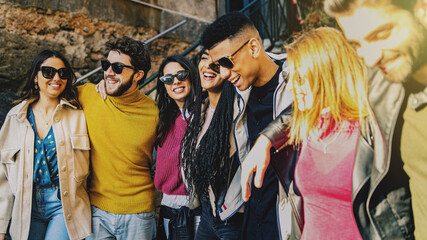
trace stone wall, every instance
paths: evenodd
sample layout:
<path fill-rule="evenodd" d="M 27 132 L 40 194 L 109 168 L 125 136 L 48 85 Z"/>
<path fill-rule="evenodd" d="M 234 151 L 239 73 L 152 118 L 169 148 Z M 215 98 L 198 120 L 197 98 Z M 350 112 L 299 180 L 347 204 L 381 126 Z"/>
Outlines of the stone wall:
<path fill-rule="evenodd" d="M 16 4 L 27 7 L 33 7 L 41 9 L 49 9 L 55 11 L 71 12 L 83 14 L 100 20 L 111 21 L 119 23 L 138 27 L 143 26 L 149 26 L 157 31 L 162 31 L 170 27 L 183 20 L 187 20 L 186 24 L 175 31 L 173 38 L 189 42 L 194 42 L 198 40 L 200 31 L 209 23 L 213 21 L 217 15 L 217 7 L 218 1 L 222 2 L 224 0 L 197 0 L 181 1 L 159 0 L 77 0 L 70 1 L 66 0 L 0 0 L 0 2 L 6 2 Z"/>
<path fill-rule="evenodd" d="M 84 11 L 68 12 L 44 8 L 21 5 L 0 0 L 0 124 L 2 124 L 7 111 L 10 107 L 10 100 L 16 97 L 23 84 L 23 80 L 33 58 L 43 49 L 54 49 L 63 53 L 71 63 L 76 75 L 80 76 L 100 65 L 100 61 L 106 54 L 104 45 L 108 40 L 123 36 L 127 36 L 143 41 L 157 35 L 158 31 L 145 25 L 136 26 L 99 19 L 85 14 Z M 149 48 L 152 55 L 152 70 L 149 74 L 155 72 L 163 58 L 169 55 L 181 53 L 190 46 L 192 42 L 184 42 L 174 38 L 160 38 L 150 43 Z"/>
<path fill-rule="evenodd" d="M 182 1 L 160 0 L 138 0 L 135 2 L 142 2 L 150 4 L 157 6 L 161 8 L 168 9 L 184 16 L 190 16 L 194 18 L 204 22 L 209 21 L 214 21 L 218 14 L 215 4 L 217 4 L 215 0 L 192 0 Z"/>

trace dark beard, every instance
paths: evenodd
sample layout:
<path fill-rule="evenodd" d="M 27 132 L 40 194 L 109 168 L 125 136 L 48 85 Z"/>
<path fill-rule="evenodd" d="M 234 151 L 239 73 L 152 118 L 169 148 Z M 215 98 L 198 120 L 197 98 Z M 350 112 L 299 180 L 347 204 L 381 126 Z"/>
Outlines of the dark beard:
<path fill-rule="evenodd" d="M 418 53 L 411 51 L 413 61 L 411 75 L 415 73 L 427 64 L 427 29 L 419 22 L 417 22 L 419 29 L 418 33 L 420 38 L 419 43 L 419 47 L 417 50 Z"/>
<path fill-rule="evenodd" d="M 414 60 L 413 68 L 412 69 L 412 73 L 414 73 L 418 71 L 420 69 L 427 64 L 427 29 L 423 28 L 422 35 L 423 33 L 423 39 L 419 50 L 419 54 L 418 58 Z"/>
<path fill-rule="evenodd" d="M 394 73 L 394 74 L 389 76 L 385 75 L 385 78 L 391 82 L 398 83 L 406 83 L 412 79 L 412 75 L 415 73 L 427 64 L 427 30 L 421 23 L 417 22 L 416 31 L 417 32 L 413 32 L 412 39 L 412 43 L 408 46 L 406 51 L 409 55 L 411 61 L 409 64 L 410 68 L 409 71 L 405 72 Z"/>
<path fill-rule="evenodd" d="M 107 91 L 107 95 L 112 96 L 120 96 L 124 94 L 132 85 L 133 81 L 132 80 L 134 76 L 137 73 L 133 73 L 130 77 L 129 80 L 121 85 L 120 86 L 115 92 L 111 93 L 108 93 Z M 105 89 L 107 89 L 106 85 L 106 81 L 104 82 L 105 86 Z"/>

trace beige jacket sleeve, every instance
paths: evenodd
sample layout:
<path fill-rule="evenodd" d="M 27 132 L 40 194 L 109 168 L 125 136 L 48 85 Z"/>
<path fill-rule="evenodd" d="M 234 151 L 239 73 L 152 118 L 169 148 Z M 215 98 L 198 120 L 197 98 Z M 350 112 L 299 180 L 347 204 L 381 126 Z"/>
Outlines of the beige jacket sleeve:
<path fill-rule="evenodd" d="M 5 142 L 8 135 L 13 134 L 13 130 L 10 126 L 10 118 L 6 118 L 6 120 L 3 126 L 0 131 L 0 233 L 6 233 L 9 222 L 11 218 L 12 208 L 14 197 L 9 184 L 8 179 L 8 165 L 15 164 L 14 158 L 16 153 L 18 152 L 18 149 L 9 149 L 5 146 Z"/>

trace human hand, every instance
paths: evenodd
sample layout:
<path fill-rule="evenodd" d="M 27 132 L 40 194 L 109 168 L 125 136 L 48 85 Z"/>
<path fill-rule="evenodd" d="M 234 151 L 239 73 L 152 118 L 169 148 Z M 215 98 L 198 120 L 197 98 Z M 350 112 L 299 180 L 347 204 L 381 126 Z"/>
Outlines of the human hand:
<path fill-rule="evenodd" d="M 4 240 L 5 238 L 5 233 L 0 233 L 0 240 Z"/>
<path fill-rule="evenodd" d="M 95 87 L 96 93 L 97 91 L 104 100 L 105 100 L 107 96 L 105 86 L 105 80 L 101 80 Z"/>
<path fill-rule="evenodd" d="M 251 176 L 255 171 L 255 178 L 254 183 L 255 187 L 260 188 L 262 185 L 265 172 L 270 162 L 270 151 L 272 144 L 268 138 L 263 135 L 260 135 L 257 140 L 255 144 L 250 151 L 245 159 L 242 164 L 241 182 L 242 192 L 242 197 L 244 201 L 248 201 L 251 194 L 250 189 L 250 184 Z"/>

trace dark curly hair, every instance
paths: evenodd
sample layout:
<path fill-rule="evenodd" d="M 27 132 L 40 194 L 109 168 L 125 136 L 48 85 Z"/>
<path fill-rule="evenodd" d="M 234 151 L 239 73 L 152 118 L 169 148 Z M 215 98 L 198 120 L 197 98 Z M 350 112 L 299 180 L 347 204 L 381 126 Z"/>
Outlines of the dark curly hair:
<path fill-rule="evenodd" d="M 244 14 L 240 12 L 231 12 L 222 16 L 216 20 L 205 29 L 202 35 L 201 40 L 202 45 L 207 49 L 210 49 L 226 39 L 232 39 L 245 29 L 246 27 L 250 27 L 256 29 L 252 21 Z"/>
<path fill-rule="evenodd" d="M 177 105 L 173 99 L 169 96 L 164 85 L 163 81 L 157 80 L 157 87 L 159 114 L 159 121 L 156 127 L 157 134 L 155 144 L 157 146 L 161 146 L 169 130 L 171 125 L 175 120 L 177 116 L 180 111 Z M 198 76 L 197 69 L 191 61 L 184 57 L 180 55 L 175 55 L 167 57 L 160 65 L 158 78 L 164 75 L 164 68 L 168 63 L 175 62 L 181 65 L 185 69 L 189 71 L 189 80 L 191 85 L 191 89 L 189 94 L 186 98 L 183 109 L 183 112 L 187 112 L 191 113 L 194 109 L 194 105 L 195 93 L 197 87 L 196 85 L 199 81 Z"/>
<path fill-rule="evenodd" d="M 135 40 L 125 36 L 121 38 L 112 40 L 106 43 L 107 51 L 118 51 L 125 54 L 129 56 L 131 61 L 132 66 L 135 67 L 135 71 L 140 70 L 144 71 L 144 75 L 138 82 L 139 85 L 144 81 L 148 73 L 151 68 L 151 62 L 150 55 L 148 51 L 143 42 Z"/>
<path fill-rule="evenodd" d="M 215 187 L 217 182 L 226 183 L 229 176 L 232 163 L 229 157 L 229 151 L 230 147 L 229 138 L 232 130 L 233 114 L 233 103 L 235 91 L 231 83 L 224 81 L 223 86 L 222 93 L 217 105 L 211 122 L 208 129 L 202 138 L 197 149 L 196 143 L 202 127 L 204 123 L 205 113 L 201 111 L 202 106 L 205 96 L 202 94 L 201 87 L 197 87 L 195 106 L 195 110 L 191 116 L 182 143 L 181 152 L 182 150 L 182 164 L 185 175 L 189 183 L 188 190 L 191 196 L 196 196 L 204 198 L 208 197 L 208 187 L 211 186 Z M 200 85 L 200 81 L 197 83 Z"/>
<path fill-rule="evenodd" d="M 29 70 L 28 70 L 25 81 L 26 82 L 21 96 L 18 102 L 29 99 L 34 99 L 37 101 L 40 97 L 40 88 L 35 89 L 35 79 L 41 67 L 41 64 L 48 59 L 53 57 L 58 58 L 64 63 L 65 67 L 70 73 L 67 78 L 67 82 L 64 91 L 59 95 L 59 99 L 64 99 L 81 110 L 81 105 L 78 100 L 78 91 L 73 84 L 76 79 L 76 77 L 69 62 L 61 53 L 54 50 L 44 50 L 37 55 L 34 59 Z"/>

